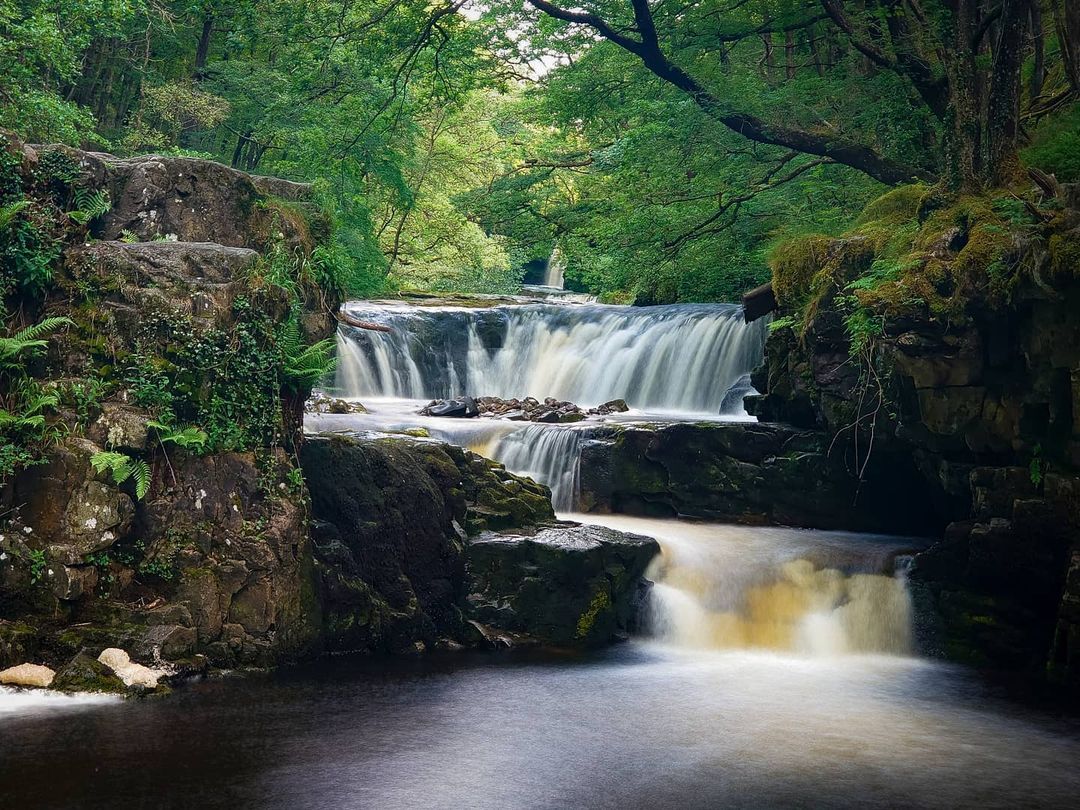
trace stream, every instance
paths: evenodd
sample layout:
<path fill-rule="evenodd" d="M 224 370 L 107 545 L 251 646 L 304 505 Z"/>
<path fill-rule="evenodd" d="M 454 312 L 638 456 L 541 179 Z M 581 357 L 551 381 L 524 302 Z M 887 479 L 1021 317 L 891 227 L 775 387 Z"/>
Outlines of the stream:
<path fill-rule="evenodd" d="M 1080 726 L 1007 699 L 968 670 L 920 657 L 913 635 L 912 601 L 904 574 L 906 563 L 926 539 L 574 513 L 575 453 L 584 430 L 602 421 L 748 419 L 740 404 L 749 370 L 760 360 L 763 326 L 745 326 L 736 308 L 704 305 L 630 309 L 568 302 L 467 309 L 355 304 L 353 315 L 394 327 L 390 334 L 341 329 L 337 393 L 365 403 L 369 414 L 310 415 L 307 429 L 376 434 L 423 427 L 432 437 L 471 447 L 551 486 L 560 516 L 657 537 L 663 550 L 648 572 L 654 582 L 640 636 L 597 652 L 436 653 L 412 658 L 379 659 L 340 656 L 260 675 L 195 683 L 167 699 L 137 701 L 0 692 L 0 807 L 67 807 L 458 808 L 973 807 L 1075 807 L 1080 793 Z M 571 425 L 421 417 L 415 412 L 430 398 L 465 394 L 570 398 L 582 406 L 625 397 L 632 410 Z"/>

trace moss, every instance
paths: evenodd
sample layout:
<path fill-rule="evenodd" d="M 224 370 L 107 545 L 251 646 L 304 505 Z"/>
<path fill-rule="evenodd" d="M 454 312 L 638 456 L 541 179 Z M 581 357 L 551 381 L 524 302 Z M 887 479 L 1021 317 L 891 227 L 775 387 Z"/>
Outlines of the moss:
<path fill-rule="evenodd" d="M 1064 233 L 1057 233 L 1050 237 L 1048 244 L 1051 272 L 1058 279 L 1063 280 L 1080 277 L 1080 233 L 1073 231 Z"/>
<path fill-rule="evenodd" d="M 857 226 L 869 223 L 901 223 L 916 220 L 921 205 L 929 190 L 925 185 L 913 184 L 898 187 L 870 202 L 861 213 L 856 221 Z"/>
<path fill-rule="evenodd" d="M 580 641 L 586 640 L 592 635 L 599 617 L 612 609 L 612 601 L 606 581 L 600 584 L 589 605 L 581 615 L 577 623 L 575 638 Z"/>
<path fill-rule="evenodd" d="M 834 240 L 828 236 L 813 234 L 795 238 L 781 243 L 773 249 L 769 262 L 772 273 L 773 288 L 778 301 L 783 308 L 796 310 L 802 308 L 808 299 L 812 282 L 824 263 Z"/>

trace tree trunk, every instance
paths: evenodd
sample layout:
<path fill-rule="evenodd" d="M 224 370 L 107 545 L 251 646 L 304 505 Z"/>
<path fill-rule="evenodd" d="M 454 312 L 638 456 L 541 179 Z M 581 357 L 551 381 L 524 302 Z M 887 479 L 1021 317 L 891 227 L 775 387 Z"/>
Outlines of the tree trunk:
<path fill-rule="evenodd" d="M 790 30 L 785 33 L 785 43 L 784 47 L 785 61 L 785 76 L 788 81 L 795 77 L 795 71 L 794 54 L 795 50 L 794 35 Z"/>
<path fill-rule="evenodd" d="M 994 47 L 994 57 L 987 114 L 988 162 L 986 176 L 991 185 L 1009 185 L 1022 175 L 1017 142 L 1019 127 L 1021 72 L 1024 57 L 1023 50 L 1027 22 L 1030 16 L 1029 0 L 1004 0 L 997 38 Z"/>
<path fill-rule="evenodd" d="M 1041 94 L 1046 72 L 1045 65 L 1045 44 L 1042 11 L 1040 6 L 1041 0 L 1033 0 L 1030 4 L 1030 16 L 1033 50 L 1033 66 L 1029 89 L 1029 104 Z"/>
<path fill-rule="evenodd" d="M 1056 0 L 1054 5 L 1055 21 L 1066 75 L 1074 92 L 1080 93 L 1080 3 L 1075 0 Z M 1064 8 L 1060 8 L 1063 2 Z"/>
<path fill-rule="evenodd" d="M 200 80 L 203 76 L 209 52 L 214 22 L 214 18 L 211 13 L 207 13 L 203 18 L 202 27 L 196 51 L 193 72 L 193 79 Z"/>
<path fill-rule="evenodd" d="M 949 87 L 949 102 L 946 113 L 944 146 L 946 184 L 953 189 L 978 190 L 981 186 L 982 147 L 981 96 L 973 39 L 978 28 L 977 0 L 950 0 L 948 5 L 953 17 L 953 40 L 945 63 Z"/>

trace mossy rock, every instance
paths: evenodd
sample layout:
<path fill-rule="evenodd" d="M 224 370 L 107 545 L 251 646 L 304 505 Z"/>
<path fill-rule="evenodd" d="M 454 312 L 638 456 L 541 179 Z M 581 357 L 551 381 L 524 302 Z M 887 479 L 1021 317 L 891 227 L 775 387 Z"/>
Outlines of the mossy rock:
<path fill-rule="evenodd" d="M 77 654 L 57 673 L 51 688 L 60 691 L 72 693 L 81 692 L 125 694 L 129 691 L 124 684 L 109 668 L 83 650 Z"/>

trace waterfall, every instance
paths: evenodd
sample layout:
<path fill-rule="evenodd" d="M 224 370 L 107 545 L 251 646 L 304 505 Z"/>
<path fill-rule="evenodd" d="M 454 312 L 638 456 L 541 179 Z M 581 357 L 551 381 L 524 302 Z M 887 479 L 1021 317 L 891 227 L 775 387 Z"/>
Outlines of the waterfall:
<path fill-rule="evenodd" d="M 677 646 L 699 649 L 761 648 L 815 655 L 862 653 L 908 654 L 912 648 L 911 603 L 903 570 L 897 570 L 893 560 L 904 547 L 904 539 L 778 529 L 757 529 L 752 532 L 740 527 L 696 526 L 659 521 L 647 530 L 661 542 L 662 552 L 646 575 L 655 581 L 648 607 L 651 634 Z M 636 531 L 647 531 L 639 519 L 633 522 Z"/>
<path fill-rule="evenodd" d="M 545 273 L 543 286 L 560 290 L 564 289 L 564 280 L 565 262 L 557 246 L 552 252 L 545 265 Z"/>
<path fill-rule="evenodd" d="M 349 305 L 350 316 L 383 324 L 393 331 L 386 333 L 343 327 L 339 330 L 339 359 L 336 386 L 344 396 L 425 399 L 470 395 L 555 397 L 587 406 L 622 397 L 632 408 L 663 412 L 743 414 L 741 396 L 725 397 L 735 389 L 750 390 L 745 375 L 761 361 L 765 327 L 761 321 L 746 326 L 737 305 L 681 305 L 634 307 L 545 303 L 485 308 L 440 308 L 355 302 Z"/>
<path fill-rule="evenodd" d="M 509 433 L 498 440 L 490 454 L 513 472 L 530 477 L 549 486 L 552 491 L 552 505 L 557 512 L 566 512 L 576 508 L 580 488 L 579 479 L 581 431 L 571 428 L 562 428 L 539 425 L 530 425 L 520 430 Z"/>

